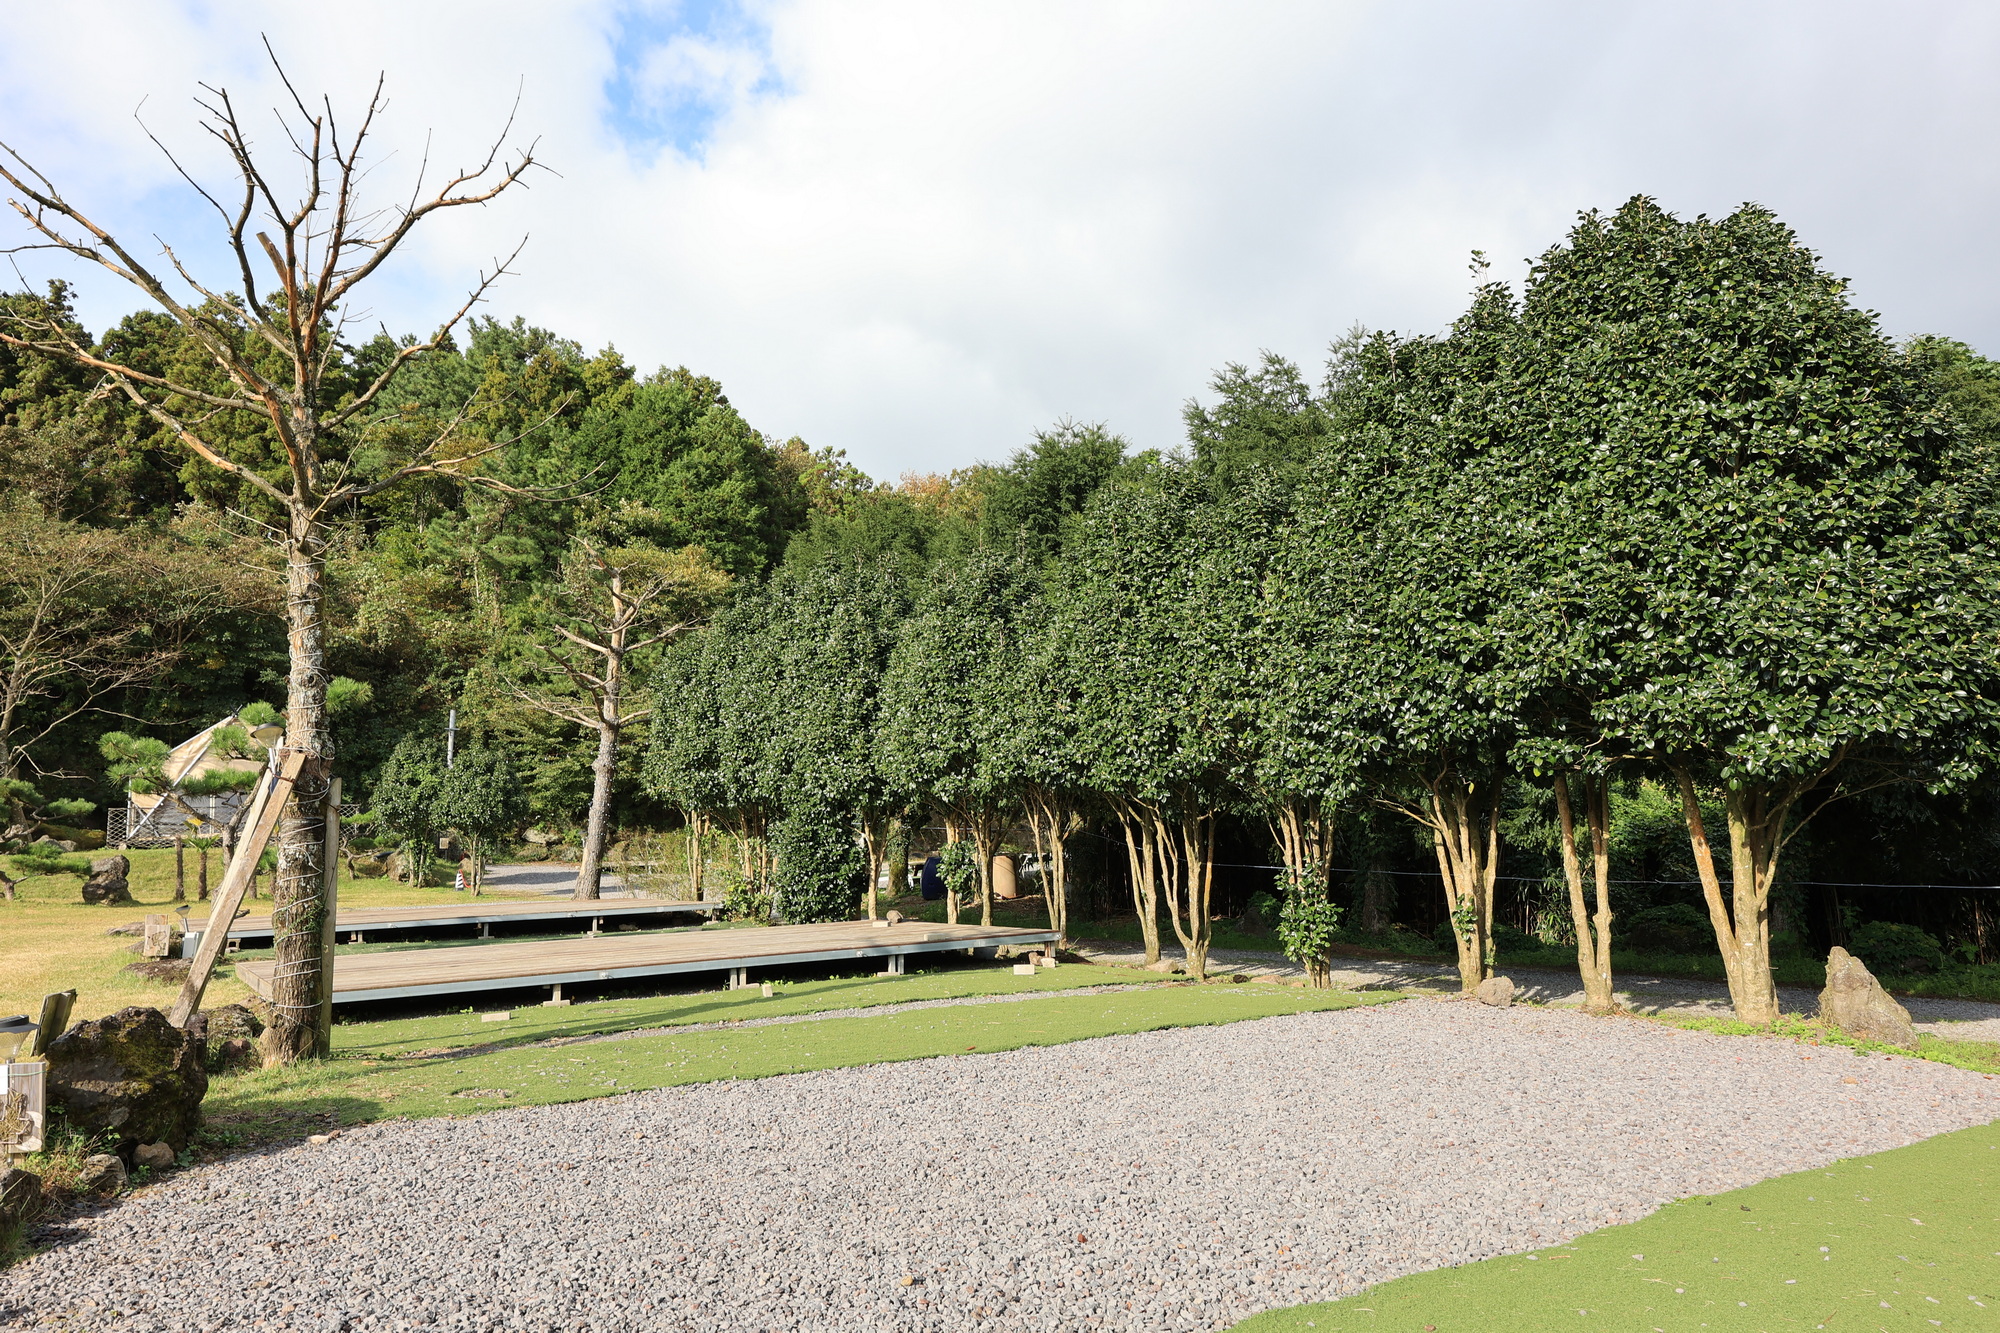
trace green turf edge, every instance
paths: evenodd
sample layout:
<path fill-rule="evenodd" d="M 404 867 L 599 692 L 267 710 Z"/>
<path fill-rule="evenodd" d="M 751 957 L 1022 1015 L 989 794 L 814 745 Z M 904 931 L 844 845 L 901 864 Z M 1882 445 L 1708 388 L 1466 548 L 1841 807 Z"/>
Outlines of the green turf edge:
<path fill-rule="evenodd" d="M 1347 1333 L 1362 1329 L 1390 1333 L 1538 1333 L 1552 1328 L 1584 1333 L 1731 1333 L 1735 1331 L 2000 1329 L 2000 1120 L 1895 1149 L 1773 1179 L 1722 1194 L 1676 1201 L 1641 1221 L 1590 1232 L 1570 1244 L 1404 1277 L 1332 1302 L 1268 1311 L 1235 1325 L 1236 1333 Z"/>
<path fill-rule="evenodd" d="M 240 1147 L 373 1120 L 469 1114 L 510 1106 L 556 1104 L 649 1089 L 947 1056 L 996 1052 L 1162 1029 L 1201 1026 L 1390 1002 L 1402 997 L 1392 992 L 1315 991 L 1254 984 L 1241 986 L 1171 986 L 1137 991 L 1045 996 L 1002 1005 L 969 1005 L 761 1027 L 720 1029 L 552 1047 L 517 1047 L 424 1061 L 337 1061 L 258 1071 L 215 1081 L 206 1102 L 204 1140 L 213 1147 Z"/>
<path fill-rule="evenodd" d="M 943 966 L 891 977 L 870 974 L 776 981 L 772 998 L 762 996 L 760 989 L 684 991 L 583 1001 L 553 1008 L 534 1003 L 499 1008 L 491 998 L 451 1013 L 335 1024 L 332 1035 L 333 1050 L 338 1058 L 375 1057 L 447 1048 L 520 1044 L 549 1039 L 699 1023 L 737 1021 L 931 1000 L 1022 994 L 1103 986 L 1177 984 L 1140 969 L 1069 966 L 1039 970 L 1031 977 L 1020 977 L 1006 966 Z M 509 1013 L 506 1022 L 488 1024 L 481 1017 L 487 1011 Z"/>

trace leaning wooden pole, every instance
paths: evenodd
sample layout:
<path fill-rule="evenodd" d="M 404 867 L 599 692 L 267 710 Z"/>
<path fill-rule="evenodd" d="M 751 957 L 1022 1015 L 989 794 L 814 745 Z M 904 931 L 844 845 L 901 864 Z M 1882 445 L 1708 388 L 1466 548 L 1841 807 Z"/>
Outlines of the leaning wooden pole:
<path fill-rule="evenodd" d="M 183 988 L 169 1015 L 171 1024 L 185 1028 L 200 1007 L 202 996 L 226 942 L 229 926 L 235 919 L 255 868 L 274 830 L 307 758 L 302 750 L 284 750 L 274 779 L 263 785 L 249 813 L 249 833 L 238 845 L 215 895 L 212 910 Z"/>

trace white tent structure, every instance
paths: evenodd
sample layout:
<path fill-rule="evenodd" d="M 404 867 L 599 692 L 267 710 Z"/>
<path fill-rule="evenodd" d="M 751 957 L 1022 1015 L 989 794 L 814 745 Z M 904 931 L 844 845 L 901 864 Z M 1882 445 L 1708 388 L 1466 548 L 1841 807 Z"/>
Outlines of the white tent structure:
<path fill-rule="evenodd" d="M 210 796 L 191 797 L 129 792 L 126 808 L 107 811 L 106 845 L 129 848 L 168 846 L 182 835 L 218 835 L 234 824 L 248 798 L 247 792 L 226 792 Z M 217 732 L 229 726 L 250 730 L 236 715 L 229 715 L 174 747 L 162 765 L 164 776 L 174 784 L 217 771 L 257 772 L 264 767 L 264 758 L 244 758 L 229 754 L 216 743 Z M 271 736 L 256 734 L 256 740 L 268 746 L 282 743 L 282 732 L 270 727 Z"/>

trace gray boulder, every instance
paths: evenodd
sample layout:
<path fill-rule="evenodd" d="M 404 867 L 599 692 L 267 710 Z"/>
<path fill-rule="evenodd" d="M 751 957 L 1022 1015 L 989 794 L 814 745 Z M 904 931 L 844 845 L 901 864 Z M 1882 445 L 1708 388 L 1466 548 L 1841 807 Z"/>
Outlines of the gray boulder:
<path fill-rule="evenodd" d="M 1516 994 L 1516 988 L 1511 979 L 1505 976 L 1493 976 L 1481 982 L 1475 992 L 1475 997 L 1480 1003 L 1497 1007 L 1510 1007 Z"/>
<path fill-rule="evenodd" d="M 201 1102 L 208 1088 L 201 1043 L 189 1032 L 172 1026 L 158 1009 L 131 1007 L 105 1018 L 77 1024 L 48 1045 L 47 1100 L 78 1133 L 115 1136 L 122 1151 L 136 1144 L 165 1142 L 179 1153 L 201 1122 Z"/>
<path fill-rule="evenodd" d="M 129 859 L 121 855 L 93 859 L 91 863 L 91 874 L 81 888 L 82 900 L 88 904 L 114 904 L 131 902 L 128 880 L 130 867 Z"/>
<path fill-rule="evenodd" d="M 256 1041 L 264 1029 L 264 1024 L 253 1012 L 239 1003 L 198 1012 L 189 1023 L 188 1029 L 202 1044 L 206 1071 L 216 1073 L 239 1067 L 254 1067 L 260 1063 L 256 1053 Z"/>
<path fill-rule="evenodd" d="M 1886 993 L 1862 961 L 1836 945 L 1829 954 L 1826 970 L 1827 984 L 1820 996 L 1820 1016 L 1822 1021 L 1860 1039 L 1909 1048 L 1917 1046 L 1917 1036 L 1907 1009 Z"/>
<path fill-rule="evenodd" d="M 134 1151 L 134 1163 L 136 1167 L 143 1167 L 157 1170 L 172 1167 L 176 1162 L 178 1156 L 171 1146 L 164 1143 L 138 1144 Z"/>
<path fill-rule="evenodd" d="M 96 1154 L 83 1159 L 74 1185 L 78 1192 L 86 1194 L 103 1194 L 114 1193 L 124 1188 L 128 1180 L 128 1173 L 123 1161 L 116 1154 Z"/>
<path fill-rule="evenodd" d="M 17 1234 L 40 1213 L 42 1202 L 42 1179 L 35 1174 L 19 1169 L 8 1169 L 0 1173 L 0 1244 Z"/>

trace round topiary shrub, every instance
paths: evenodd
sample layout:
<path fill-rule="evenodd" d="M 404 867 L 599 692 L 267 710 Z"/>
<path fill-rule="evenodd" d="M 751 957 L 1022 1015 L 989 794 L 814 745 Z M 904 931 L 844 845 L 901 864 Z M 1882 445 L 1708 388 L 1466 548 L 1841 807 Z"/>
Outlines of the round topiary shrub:
<path fill-rule="evenodd" d="M 1705 911 L 1690 904 L 1678 903 L 1648 907 L 1614 918 L 1612 929 L 1614 945 L 1644 952 L 1687 954 L 1715 952 L 1714 929 Z"/>
<path fill-rule="evenodd" d="M 865 870 L 862 853 L 843 820 L 828 811 L 804 811 L 787 815 L 771 828 L 771 841 L 777 863 L 772 887 L 779 916 L 790 924 L 841 921 L 853 918 L 864 888 Z"/>
<path fill-rule="evenodd" d="M 1848 949 L 1875 973 L 1931 973 L 1942 967 L 1945 960 L 1943 948 L 1933 936 L 1917 927 L 1903 923 L 1871 922 L 1853 930 Z"/>

